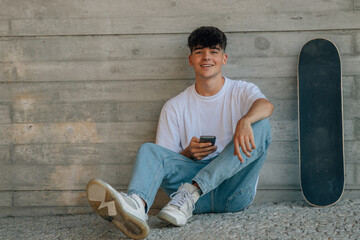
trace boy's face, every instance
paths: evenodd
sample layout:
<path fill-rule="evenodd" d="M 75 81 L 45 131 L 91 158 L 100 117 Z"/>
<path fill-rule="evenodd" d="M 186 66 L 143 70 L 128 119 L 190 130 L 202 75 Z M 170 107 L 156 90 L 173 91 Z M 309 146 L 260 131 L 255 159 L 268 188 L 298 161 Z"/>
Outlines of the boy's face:
<path fill-rule="evenodd" d="M 194 47 L 192 52 L 189 56 L 189 64 L 194 67 L 196 79 L 197 78 L 205 79 L 209 79 L 220 76 L 222 77 L 222 71 L 221 73 L 222 65 L 227 64 L 227 56 L 220 47 L 221 46 L 217 45 L 212 47 L 206 47 L 198 46 Z"/>

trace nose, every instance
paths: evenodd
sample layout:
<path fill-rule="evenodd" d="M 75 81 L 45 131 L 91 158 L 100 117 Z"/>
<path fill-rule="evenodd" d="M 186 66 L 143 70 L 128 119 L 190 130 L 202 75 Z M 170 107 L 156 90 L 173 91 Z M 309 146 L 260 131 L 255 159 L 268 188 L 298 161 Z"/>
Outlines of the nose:
<path fill-rule="evenodd" d="M 204 51 L 203 54 L 202 58 L 205 60 L 210 59 L 210 52 L 208 51 Z"/>

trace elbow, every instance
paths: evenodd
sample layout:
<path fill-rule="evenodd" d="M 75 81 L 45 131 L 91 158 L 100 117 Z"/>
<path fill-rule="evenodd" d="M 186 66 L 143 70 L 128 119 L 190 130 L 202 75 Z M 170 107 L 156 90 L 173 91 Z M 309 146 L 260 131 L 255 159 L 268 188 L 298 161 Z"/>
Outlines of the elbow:
<path fill-rule="evenodd" d="M 274 105 L 273 104 L 269 102 L 270 104 L 270 116 L 273 112 L 274 110 Z"/>
<path fill-rule="evenodd" d="M 268 108 L 268 116 L 266 117 L 270 117 L 272 114 L 274 110 L 274 105 L 270 102 L 268 100 L 268 105 L 267 110 Z"/>

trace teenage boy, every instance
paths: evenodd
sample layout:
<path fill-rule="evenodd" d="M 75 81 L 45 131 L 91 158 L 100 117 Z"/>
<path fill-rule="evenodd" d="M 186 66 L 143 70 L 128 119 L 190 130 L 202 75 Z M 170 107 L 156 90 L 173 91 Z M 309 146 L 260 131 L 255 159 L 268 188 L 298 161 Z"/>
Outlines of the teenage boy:
<path fill-rule="evenodd" d="M 159 218 L 177 226 L 184 226 L 193 213 L 228 212 L 235 212 L 243 209 L 250 205 L 255 196 L 259 172 L 265 160 L 268 147 L 271 140 L 269 122 L 267 118 L 272 114 L 273 106 L 254 84 L 238 80 L 238 82 L 222 76 L 222 66 L 226 64 L 228 56 L 225 52 L 227 40 L 225 34 L 215 27 L 200 27 L 191 33 L 188 39 L 188 45 L 190 49 L 189 62 L 195 72 L 195 83 L 177 96 L 169 100 L 163 107 L 159 121 L 156 140 L 156 144 L 148 143 L 143 144 L 139 150 L 132 177 L 127 194 L 118 192 L 108 184 L 98 179 L 94 179 L 89 182 L 87 188 L 87 198 L 94 211 L 103 218 L 113 223 L 127 236 L 133 238 L 145 238 L 149 232 L 149 227 L 147 223 L 147 214 L 160 187 L 170 196 L 171 200 L 158 214 Z M 216 145 L 206 142 L 200 142 L 199 136 L 208 135 L 216 136 Z"/>

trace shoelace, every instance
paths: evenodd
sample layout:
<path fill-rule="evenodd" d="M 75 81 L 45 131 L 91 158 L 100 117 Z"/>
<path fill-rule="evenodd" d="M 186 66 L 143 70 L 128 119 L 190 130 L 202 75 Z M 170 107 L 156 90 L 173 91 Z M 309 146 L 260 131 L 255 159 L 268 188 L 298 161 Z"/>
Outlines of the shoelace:
<path fill-rule="evenodd" d="M 195 202 L 192 196 L 189 192 L 190 191 L 184 190 L 186 189 L 182 189 L 170 195 L 171 200 L 170 203 L 171 204 L 175 206 L 180 207 L 184 204 L 189 201 L 192 203 L 193 209 L 194 211 L 195 207 Z"/>

